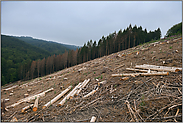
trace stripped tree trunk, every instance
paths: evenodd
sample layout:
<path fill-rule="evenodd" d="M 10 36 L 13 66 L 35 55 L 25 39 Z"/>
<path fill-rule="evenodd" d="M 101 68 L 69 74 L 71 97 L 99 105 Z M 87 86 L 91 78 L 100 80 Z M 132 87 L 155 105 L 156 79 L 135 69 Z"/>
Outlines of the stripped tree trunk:
<path fill-rule="evenodd" d="M 26 112 L 24 111 L 32 107 L 34 104 L 30 104 L 32 105 L 29 105 L 25 107 L 22 109 L 22 113 Z"/>
<path fill-rule="evenodd" d="M 63 91 L 53 99 L 42 107 L 43 110 L 45 108 L 48 107 L 54 103 L 64 95 L 71 89 L 71 86 L 68 87 L 68 88 Z"/>
<path fill-rule="evenodd" d="M 154 73 L 134 73 L 120 74 L 113 74 L 110 76 L 114 77 L 118 77 L 129 76 L 150 76 L 163 75 L 169 75 L 169 72 L 158 72 Z"/>
<path fill-rule="evenodd" d="M 38 106 L 39 95 L 35 101 L 33 108 L 34 113 L 36 110 L 37 112 Z"/>

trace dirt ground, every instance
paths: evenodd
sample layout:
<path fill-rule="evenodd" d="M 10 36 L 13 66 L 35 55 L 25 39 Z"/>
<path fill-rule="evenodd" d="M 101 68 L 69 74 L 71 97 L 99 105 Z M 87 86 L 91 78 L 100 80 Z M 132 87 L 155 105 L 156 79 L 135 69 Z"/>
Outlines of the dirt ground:
<path fill-rule="evenodd" d="M 146 64 L 162 66 L 177 67 L 182 68 L 182 38 L 178 37 L 172 37 L 174 38 L 161 40 L 157 42 L 144 44 L 106 56 L 81 64 L 60 71 L 46 76 L 27 81 L 19 82 L 9 85 L 5 87 L 1 87 L 1 99 L 10 99 L 4 104 L 7 106 L 13 104 L 19 100 L 24 98 L 24 94 L 33 95 L 54 87 L 53 91 L 46 93 L 46 96 L 39 98 L 39 106 L 37 111 L 33 112 L 32 108 L 28 109 L 25 113 L 21 112 L 22 108 L 30 104 L 34 104 L 34 100 L 29 102 L 25 102 L 15 107 L 7 108 L 9 110 L 2 113 L 1 122 L 10 122 L 14 117 L 19 122 L 89 122 L 92 116 L 96 116 L 96 122 L 150 122 L 182 122 L 182 71 L 176 72 L 169 72 L 169 75 L 163 76 L 136 76 L 134 77 L 130 76 L 128 80 L 122 80 L 123 77 L 111 77 L 112 74 L 125 73 L 135 73 L 135 71 L 126 70 L 126 68 L 133 68 L 137 65 L 141 65 Z M 86 79 L 90 79 L 90 82 L 82 90 L 78 96 L 76 96 L 72 99 L 68 99 L 63 106 L 57 106 L 58 104 L 64 97 L 60 98 L 57 102 L 45 109 L 41 109 L 44 105 L 71 85 L 74 87 L 79 83 L 84 81 Z M 100 88 L 94 94 L 86 98 L 82 97 L 96 88 Z M 14 85 L 19 85 L 18 87 L 7 91 L 2 90 Z M 100 82 L 106 80 L 106 83 L 98 87 L 97 78 Z M 36 82 L 27 86 L 20 86 L 26 83 L 30 83 L 32 82 Z M 84 67 L 85 69 L 79 72 L 78 70 Z M 28 88 L 32 91 L 27 92 Z M 13 96 L 9 94 L 13 92 Z M 96 101 L 92 103 L 95 99 Z"/>

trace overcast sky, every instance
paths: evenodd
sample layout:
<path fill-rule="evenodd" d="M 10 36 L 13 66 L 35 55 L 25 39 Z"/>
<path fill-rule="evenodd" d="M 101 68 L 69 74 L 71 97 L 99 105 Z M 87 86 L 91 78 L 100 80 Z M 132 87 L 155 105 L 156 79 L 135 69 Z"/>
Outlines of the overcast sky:
<path fill-rule="evenodd" d="M 134 25 L 141 26 L 148 31 L 154 31 L 159 27 L 161 30 L 163 38 L 169 28 L 178 23 L 182 22 L 182 1 L 147 1 L 149 2 L 141 1 L 142 2 L 136 1 L 91 1 L 38 1 L 1 1 L 1 34 L 13 35 L 18 36 L 30 36 L 35 38 L 44 39 L 52 41 L 81 46 L 88 41 L 92 39 L 98 41 L 103 35 L 106 36 L 110 33 L 117 32 L 121 29 L 125 29 L 131 24 L 133 28 Z"/>

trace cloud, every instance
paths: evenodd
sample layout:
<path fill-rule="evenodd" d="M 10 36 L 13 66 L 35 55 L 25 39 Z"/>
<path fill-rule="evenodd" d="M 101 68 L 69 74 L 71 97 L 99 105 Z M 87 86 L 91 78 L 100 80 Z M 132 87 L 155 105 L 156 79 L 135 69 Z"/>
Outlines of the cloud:
<path fill-rule="evenodd" d="M 154 30 L 159 27 L 162 32 L 163 37 L 169 28 L 174 25 L 182 21 L 182 6 L 181 1 L 23 1 L 2 1 L 1 4 L 2 11 L 1 16 L 1 32 L 5 34 L 20 35 L 27 35 L 35 37 L 54 41 L 79 45 L 81 46 L 90 39 L 98 41 L 103 35 L 105 36 L 115 31 L 119 31 L 119 29 L 124 29 L 131 24 L 132 26 L 137 25 L 147 29 L 147 31 Z"/>

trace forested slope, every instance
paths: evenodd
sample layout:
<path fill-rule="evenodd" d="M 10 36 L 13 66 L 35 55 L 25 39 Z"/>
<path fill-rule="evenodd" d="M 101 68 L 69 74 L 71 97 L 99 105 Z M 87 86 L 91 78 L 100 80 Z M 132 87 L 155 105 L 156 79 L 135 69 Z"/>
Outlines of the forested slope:
<path fill-rule="evenodd" d="M 33 60 L 42 59 L 45 57 L 49 57 L 47 56 L 52 55 L 48 52 L 39 48 L 33 46 L 20 40 L 9 36 L 1 35 L 1 77 L 2 85 L 6 83 L 15 81 L 23 78 L 20 75 L 24 73 L 24 74 L 28 71 L 25 69 L 23 69 L 24 66 L 25 68 L 28 66 L 29 66 L 32 61 Z M 22 65 L 22 71 L 21 68 L 21 64 Z"/>
<path fill-rule="evenodd" d="M 25 42 L 37 47 L 38 47 L 47 51 L 51 53 L 50 54 L 54 55 L 55 53 L 55 55 L 62 54 L 67 50 L 67 51 L 71 50 L 69 49 L 74 47 L 67 47 L 62 44 L 50 41 L 41 40 L 39 39 L 35 39 L 31 37 L 27 37 L 21 36 L 23 37 L 14 37 L 20 40 L 25 41 Z"/>

